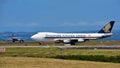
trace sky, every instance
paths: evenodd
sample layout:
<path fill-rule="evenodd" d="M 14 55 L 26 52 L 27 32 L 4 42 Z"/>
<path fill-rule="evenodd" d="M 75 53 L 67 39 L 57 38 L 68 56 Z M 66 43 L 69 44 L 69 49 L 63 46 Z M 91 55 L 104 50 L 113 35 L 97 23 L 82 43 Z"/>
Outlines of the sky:
<path fill-rule="evenodd" d="M 114 30 L 120 30 L 120 0 L 0 0 L 0 32 L 5 32 L 9 31 L 16 32 L 32 32 L 36 31 L 55 32 L 63 32 L 82 31 L 90 31 L 94 30 L 98 31 L 106 24 L 111 20 L 116 21 L 115 25 Z"/>

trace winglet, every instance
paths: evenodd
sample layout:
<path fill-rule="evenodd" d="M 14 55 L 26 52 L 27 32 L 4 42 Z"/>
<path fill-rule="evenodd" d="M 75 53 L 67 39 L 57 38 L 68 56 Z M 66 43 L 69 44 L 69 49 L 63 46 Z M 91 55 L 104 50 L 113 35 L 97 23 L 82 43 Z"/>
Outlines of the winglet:
<path fill-rule="evenodd" d="M 101 29 L 98 33 L 111 33 L 112 29 L 114 25 L 115 21 L 111 21 Z"/>

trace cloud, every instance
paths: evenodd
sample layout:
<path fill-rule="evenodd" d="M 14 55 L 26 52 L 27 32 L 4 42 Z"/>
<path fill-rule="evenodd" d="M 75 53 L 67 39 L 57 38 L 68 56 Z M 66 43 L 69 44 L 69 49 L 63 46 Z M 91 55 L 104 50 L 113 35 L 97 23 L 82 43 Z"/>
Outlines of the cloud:
<path fill-rule="evenodd" d="M 61 25 L 62 26 L 89 26 L 87 25 L 91 26 L 102 25 L 106 23 L 104 22 L 66 22 Z"/>
<path fill-rule="evenodd" d="M 9 24 L 2 24 L 3 27 L 38 27 L 42 25 L 38 23 L 11 23 Z"/>
<path fill-rule="evenodd" d="M 103 26 L 104 25 L 106 24 L 106 22 L 65 22 L 65 23 L 60 23 L 60 24 L 57 24 L 55 23 L 53 24 L 51 23 L 51 24 L 49 23 L 44 24 L 44 23 L 35 23 L 35 22 L 32 22 L 32 23 L 10 23 L 10 24 L 6 24 L 5 22 L 4 24 L 1 24 L 2 27 L 27 27 L 27 28 L 34 28 L 34 27 L 69 27 L 70 26 L 70 27 L 84 26 L 87 27 L 87 26 L 99 26 L 99 25 L 101 26 L 101 25 Z M 52 24 L 52 25 L 51 25 Z"/>
<path fill-rule="evenodd" d="M 10 24 L 6 23 L 1 23 L 1 26 L 4 27 L 21 27 L 19 28 L 25 27 L 29 28 L 40 27 L 56 27 L 60 26 L 61 28 L 61 25 L 60 24 L 52 23 L 39 23 L 35 22 L 37 23 L 33 22 L 31 23 L 8 23 Z"/>

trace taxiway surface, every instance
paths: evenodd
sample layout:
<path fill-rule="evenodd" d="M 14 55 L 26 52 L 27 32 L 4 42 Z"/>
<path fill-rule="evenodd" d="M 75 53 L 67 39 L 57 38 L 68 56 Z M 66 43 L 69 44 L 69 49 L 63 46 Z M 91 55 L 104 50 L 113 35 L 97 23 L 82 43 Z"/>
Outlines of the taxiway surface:
<path fill-rule="evenodd" d="M 42 48 L 52 48 L 65 49 L 120 49 L 120 45 L 106 45 L 92 46 L 70 46 L 72 45 L 64 46 L 50 46 L 46 45 L 48 46 L 0 46 L 0 48 L 36 48 L 34 47 L 39 48 L 39 47 Z"/>

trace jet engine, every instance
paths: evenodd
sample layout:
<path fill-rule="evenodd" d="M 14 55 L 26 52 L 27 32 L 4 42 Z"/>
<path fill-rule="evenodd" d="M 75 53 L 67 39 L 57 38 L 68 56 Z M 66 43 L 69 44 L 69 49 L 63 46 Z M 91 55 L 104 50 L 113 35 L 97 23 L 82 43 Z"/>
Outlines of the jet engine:
<path fill-rule="evenodd" d="M 86 41 L 82 38 L 78 39 L 78 42 L 82 42 Z"/>

